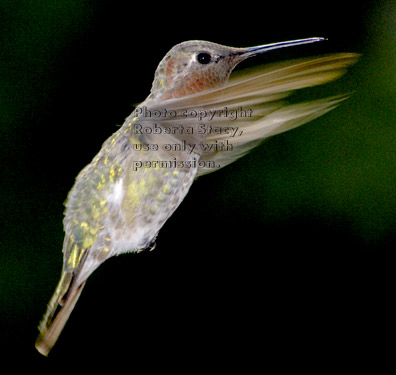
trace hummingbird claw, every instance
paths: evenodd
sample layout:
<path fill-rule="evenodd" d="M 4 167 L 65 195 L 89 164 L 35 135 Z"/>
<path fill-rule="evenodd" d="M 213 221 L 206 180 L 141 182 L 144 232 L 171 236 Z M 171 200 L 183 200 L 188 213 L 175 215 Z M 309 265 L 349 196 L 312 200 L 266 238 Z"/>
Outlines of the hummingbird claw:
<path fill-rule="evenodd" d="M 158 243 L 154 242 L 147 247 L 141 250 L 141 252 L 149 252 L 153 251 L 156 248 L 157 244 Z"/>

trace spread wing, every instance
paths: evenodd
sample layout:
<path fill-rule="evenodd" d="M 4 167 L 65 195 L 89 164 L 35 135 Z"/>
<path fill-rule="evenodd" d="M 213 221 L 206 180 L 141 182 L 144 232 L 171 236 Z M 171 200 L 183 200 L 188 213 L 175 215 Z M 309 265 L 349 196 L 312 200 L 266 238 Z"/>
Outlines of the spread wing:
<path fill-rule="evenodd" d="M 206 174 L 228 165 L 242 156 L 265 139 L 272 136 L 299 126 L 320 116 L 334 108 L 348 96 L 344 95 L 295 104 L 290 104 L 285 100 L 293 91 L 327 83 L 336 79 L 343 75 L 348 67 L 356 62 L 359 55 L 351 53 L 340 53 L 316 57 L 294 60 L 258 68 L 251 72 L 237 76 L 221 88 L 204 91 L 187 97 L 168 100 L 149 109 L 166 109 L 168 113 L 177 114 L 167 121 L 161 121 L 162 126 L 196 126 L 198 117 L 200 124 L 207 127 L 206 141 L 200 160 L 201 161 L 197 176 Z M 226 144 L 227 149 L 221 149 Z"/>

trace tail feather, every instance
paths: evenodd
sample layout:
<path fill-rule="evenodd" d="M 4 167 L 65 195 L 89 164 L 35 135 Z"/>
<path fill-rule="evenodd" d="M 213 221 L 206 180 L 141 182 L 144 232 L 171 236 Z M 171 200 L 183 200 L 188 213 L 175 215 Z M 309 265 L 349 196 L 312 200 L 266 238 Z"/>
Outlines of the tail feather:
<path fill-rule="evenodd" d="M 46 357 L 55 344 L 71 313 L 80 295 L 85 284 L 85 281 L 78 286 L 73 285 L 71 273 L 63 273 L 60 281 L 48 305 L 47 310 L 38 328 L 40 332 L 35 345 L 38 351 Z"/>

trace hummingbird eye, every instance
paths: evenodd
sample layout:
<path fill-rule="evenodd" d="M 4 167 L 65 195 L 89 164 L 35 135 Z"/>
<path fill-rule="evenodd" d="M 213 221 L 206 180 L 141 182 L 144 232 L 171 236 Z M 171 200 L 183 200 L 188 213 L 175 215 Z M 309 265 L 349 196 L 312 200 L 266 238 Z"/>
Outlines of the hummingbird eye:
<path fill-rule="evenodd" d="M 201 64 L 208 64 L 211 60 L 211 55 L 209 53 L 203 52 L 201 53 L 199 53 L 196 58 L 197 58 L 197 61 Z"/>

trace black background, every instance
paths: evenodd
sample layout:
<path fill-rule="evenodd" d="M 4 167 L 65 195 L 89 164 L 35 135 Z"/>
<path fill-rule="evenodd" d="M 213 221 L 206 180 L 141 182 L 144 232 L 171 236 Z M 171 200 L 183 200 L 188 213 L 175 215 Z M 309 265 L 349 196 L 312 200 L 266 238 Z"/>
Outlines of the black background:
<path fill-rule="evenodd" d="M 216 3 L 149 3 L 97 1 L 1 1 L 0 6 L 0 145 L 1 149 L 0 358 L 22 366 L 75 370 L 84 365 L 117 364 L 131 372 L 143 365 L 147 372 L 157 366 L 183 372 L 234 369 L 246 374 L 257 368 L 263 371 L 275 365 L 281 371 L 290 366 L 297 369 L 353 368 L 373 363 L 378 368 L 395 348 L 390 344 L 391 255 L 396 239 L 396 212 L 395 45 L 396 7 L 389 1 L 338 2 Z M 233 165 L 196 181 L 182 205 L 162 228 L 154 252 L 119 256 L 106 262 L 92 275 L 62 335 L 47 360 L 35 351 L 36 328 L 57 282 L 62 266 L 63 204 L 78 172 L 87 164 L 135 106 L 148 95 L 156 65 L 175 43 L 192 39 L 208 40 L 231 46 L 248 46 L 314 36 L 330 38 L 326 43 L 271 53 L 258 59 L 259 63 L 320 53 L 350 51 L 364 54 L 358 64 L 336 85 L 337 89 L 356 92 L 350 100 L 334 111 L 304 127 L 273 138 Z"/>

